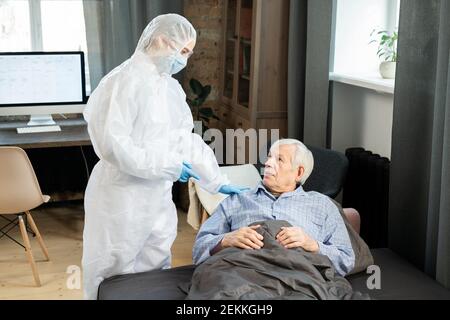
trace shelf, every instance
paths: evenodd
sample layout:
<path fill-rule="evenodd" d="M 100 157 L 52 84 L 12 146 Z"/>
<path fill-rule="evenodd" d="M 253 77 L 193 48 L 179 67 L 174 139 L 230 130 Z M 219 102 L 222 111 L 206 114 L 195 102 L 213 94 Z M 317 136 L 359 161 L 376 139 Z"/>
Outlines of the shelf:
<path fill-rule="evenodd" d="M 240 75 L 241 78 L 246 80 L 250 81 L 250 75 L 246 75 L 242 74 L 243 75 Z"/>
<path fill-rule="evenodd" d="M 233 37 L 234 38 L 228 38 L 227 40 L 231 42 L 236 42 L 237 38 Z"/>
<path fill-rule="evenodd" d="M 251 39 L 242 38 L 241 36 L 241 40 L 243 44 L 251 46 L 252 42 L 251 43 Z"/>
<path fill-rule="evenodd" d="M 227 73 L 231 75 L 234 75 L 234 71 L 230 70 L 227 70 Z"/>
<path fill-rule="evenodd" d="M 373 90 L 377 92 L 392 94 L 394 94 L 395 86 L 395 79 L 384 79 L 380 76 L 376 74 L 354 74 L 334 73 L 330 73 L 329 79 L 332 81 L 342 83 Z"/>

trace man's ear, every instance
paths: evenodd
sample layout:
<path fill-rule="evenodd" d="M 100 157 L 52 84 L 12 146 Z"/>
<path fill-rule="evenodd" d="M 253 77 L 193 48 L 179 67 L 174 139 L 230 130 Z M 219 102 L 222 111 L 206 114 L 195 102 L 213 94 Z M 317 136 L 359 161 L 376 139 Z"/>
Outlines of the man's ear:
<path fill-rule="evenodd" d="M 298 184 L 300 183 L 301 179 L 303 176 L 305 171 L 303 167 L 300 166 L 297 170 L 297 174 L 296 181 Z"/>

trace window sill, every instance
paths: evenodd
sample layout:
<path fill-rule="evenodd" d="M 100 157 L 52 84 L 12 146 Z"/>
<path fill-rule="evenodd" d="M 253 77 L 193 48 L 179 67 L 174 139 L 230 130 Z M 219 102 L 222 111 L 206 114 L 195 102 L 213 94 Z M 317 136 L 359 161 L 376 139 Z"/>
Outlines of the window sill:
<path fill-rule="evenodd" d="M 352 74 L 336 73 L 332 72 L 329 76 L 330 81 L 338 82 L 364 88 L 370 89 L 380 93 L 394 94 L 395 86 L 395 79 L 384 79 L 380 76 L 371 74 L 366 75 L 362 74 Z"/>

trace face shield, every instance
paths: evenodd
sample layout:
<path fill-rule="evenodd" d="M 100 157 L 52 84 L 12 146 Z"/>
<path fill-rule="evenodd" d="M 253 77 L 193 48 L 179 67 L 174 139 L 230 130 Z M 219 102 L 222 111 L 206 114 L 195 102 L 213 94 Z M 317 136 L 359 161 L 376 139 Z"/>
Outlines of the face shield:
<path fill-rule="evenodd" d="M 164 73 L 172 75 L 177 73 L 185 67 L 188 59 L 192 53 L 191 49 L 184 53 L 184 48 L 190 44 L 195 44 L 196 40 L 196 31 L 190 22 L 185 18 L 176 14 L 165 14 L 157 17 L 151 21 L 144 31 L 138 43 L 136 51 L 149 57 L 160 73 Z"/>

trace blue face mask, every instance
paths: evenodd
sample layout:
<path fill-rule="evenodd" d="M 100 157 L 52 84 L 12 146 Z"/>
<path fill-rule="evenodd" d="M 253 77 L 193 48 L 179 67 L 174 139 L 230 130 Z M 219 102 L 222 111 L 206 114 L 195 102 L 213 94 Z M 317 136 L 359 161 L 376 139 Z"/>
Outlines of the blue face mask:
<path fill-rule="evenodd" d="M 186 67 L 188 59 L 179 53 L 178 53 L 174 55 L 172 65 L 170 72 L 171 75 L 177 74 L 178 73 Z"/>

